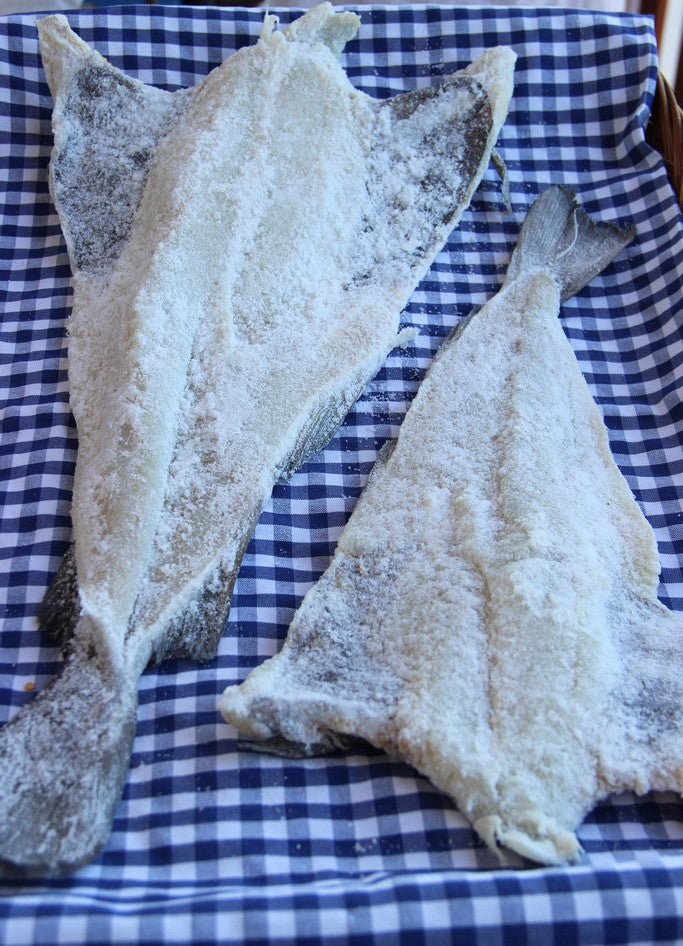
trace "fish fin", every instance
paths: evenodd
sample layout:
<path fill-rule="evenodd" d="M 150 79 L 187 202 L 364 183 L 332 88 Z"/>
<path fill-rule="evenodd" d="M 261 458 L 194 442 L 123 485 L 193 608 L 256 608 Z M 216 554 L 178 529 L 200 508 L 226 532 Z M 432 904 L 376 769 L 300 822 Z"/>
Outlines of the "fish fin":
<path fill-rule="evenodd" d="M 500 176 L 501 182 L 501 198 L 503 202 L 505 215 L 512 213 L 509 176 L 506 165 L 500 154 L 493 148 L 491 155 L 492 164 Z"/>
<path fill-rule="evenodd" d="M 513 88 L 514 52 L 506 47 L 498 47 L 487 52 L 465 69 L 446 77 L 436 85 L 419 88 L 381 101 L 376 106 L 379 117 L 376 134 L 379 147 L 388 151 L 396 169 L 402 169 L 403 178 L 399 187 L 395 175 L 389 175 L 389 191 L 381 195 L 382 204 L 394 208 L 391 239 L 392 245 L 401 246 L 405 240 L 406 220 L 418 218 L 430 224 L 418 227 L 419 240 L 412 251 L 416 258 L 433 258 L 434 248 L 441 244 L 467 207 L 489 163 L 494 145 L 506 116 Z M 417 156 L 420 172 L 416 179 L 414 162 L 405 162 L 404 154 L 411 151 Z M 381 185 L 384 179 L 380 174 L 378 180 Z"/>
<path fill-rule="evenodd" d="M 683 795 L 683 664 L 680 643 L 683 638 L 683 618 L 656 600 L 645 600 L 630 593 L 616 597 L 610 604 L 619 633 L 615 641 L 623 668 L 609 697 L 600 729 L 599 769 L 604 792 L 633 791 L 640 795 L 650 791 L 675 791 Z"/>
<path fill-rule="evenodd" d="M 279 479 L 286 479 L 320 449 L 326 446 L 343 422 L 348 412 L 358 399 L 368 384 L 377 373 L 379 364 L 383 363 L 389 350 L 381 354 L 381 359 L 371 358 L 362 364 L 354 378 L 350 380 L 344 389 L 334 388 L 331 396 L 329 391 L 324 392 L 311 409 L 306 420 L 302 425 L 293 448 L 283 464 Z M 401 330 L 393 340 L 392 345 L 397 348 L 403 348 L 412 341 L 416 333 L 414 327 L 406 327 Z"/>
<path fill-rule="evenodd" d="M 80 606 L 76 568 L 75 549 L 72 544 L 66 551 L 38 609 L 37 618 L 39 629 L 53 638 L 62 650 L 72 638 L 80 613 Z"/>
<path fill-rule="evenodd" d="M 355 749 L 359 751 L 372 751 L 370 745 L 359 737 L 335 732 L 331 730 L 326 730 L 321 735 L 321 741 L 311 744 L 307 744 L 294 741 L 280 734 L 261 740 L 240 739 L 239 748 L 254 752 L 260 752 L 285 758 L 296 759 L 347 754 Z"/>
<path fill-rule="evenodd" d="M 188 659 L 199 662 L 206 662 L 214 657 L 229 616 L 232 593 L 242 558 L 253 532 L 253 527 L 244 531 L 242 546 L 233 565 L 229 568 L 220 563 L 215 573 L 206 580 L 198 594 L 165 627 L 163 632 L 154 643 L 150 663 L 158 664 L 170 659 Z M 135 627 L 135 613 L 130 626 Z"/>
<path fill-rule="evenodd" d="M 594 221 L 579 207 L 573 190 L 560 185 L 555 185 L 544 190 L 527 213 L 506 276 L 505 283 L 511 282 L 522 274 L 538 269 L 544 269 L 552 273 L 561 287 L 561 301 L 565 301 L 578 292 L 609 264 L 633 239 L 636 232 L 635 227 L 621 229 L 611 224 Z"/>
<path fill-rule="evenodd" d="M 313 404 L 297 435 L 294 445 L 288 456 L 283 460 L 278 475 L 280 481 L 286 480 L 301 466 L 320 449 L 327 445 L 344 420 L 348 412 L 378 370 L 374 358 L 372 363 L 363 365 L 361 369 L 344 390 L 335 389 L 331 395 L 326 390 Z"/>
<path fill-rule="evenodd" d="M 50 166 L 50 187 L 60 216 L 73 270 L 91 270 L 117 258 L 129 233 L 147 181 L 147 172 L 159 140 L 169 127 L 183 93 L 172 93 L 148 86 L 127 76 L 84 42 L 72 31 L 64 15 L 56 14 L 38 20 L 41 55 L 54 103 L 53 122 L 54 145 Z"/>
<path fill-rule="evenodd" d="M 52 871 L 77 867 L 93 859 L 107 841 L 129 768 L 131 751 L 136 725 L 137 697 L 135 683 L 103 667 L 86 649 L 73 646 L 58 675 L 0 731 L 0 859 L 28 869 Z"/>

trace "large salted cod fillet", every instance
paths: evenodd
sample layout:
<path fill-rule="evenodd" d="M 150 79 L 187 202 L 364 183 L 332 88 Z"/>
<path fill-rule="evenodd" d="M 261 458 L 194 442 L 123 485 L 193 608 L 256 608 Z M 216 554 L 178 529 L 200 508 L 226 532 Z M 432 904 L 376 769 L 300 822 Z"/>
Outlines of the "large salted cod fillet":
<path fill-rule="evenodd" d="M 211 657 L 225 624 L 232 585 L 255 521 L 274 484 L 326 441 L 397 340 L 400 311 L 462 213 L 486 167 L 511 96 L 514 53 L 504 48 L 489 51 L 470 67 L 430 88 L 378 102 L 352 88 L 337 58 L 358 27 L 358 18 L 324 4 L 278 33 L 273 16 L 266 16 L 259 43 L 234 55 L 191 90 L 167 93 L 128 78 L 80 41 L 60 14 L 39 20 L 41 51 L 54 103 L 51 187 L 62 222 L 73 271 L 74 301 L 69 326 L 69 384 L 79 441 L 72 510 L 74 546 L 41 612 L 42 622 L 66 644 L 64 672 L 0 733 L 0 857 L 20 864 L 68 867 L 88 861 L 107 839 L 127 771 L 135 727 L 137 677 L 150 659 L 177 654 Z"/>
<path fill-rule="evenodd" d="M 240 686 L 226 688 L 219 707 L 227 720 L 274 751 L 313 752 L 339 744 L 338 734 L 354 734 L 407 760 L 449 795 L 492 848 L 549 864 L 574 860 L 581 850 L 573 830 L 597 800 L 617 790 L 683 789 L 681 699 L 683 622 L 657 601 L 659 562 L 653 534 L 611 456 L 606 430 L 557 317 L 560 304 L 602 269 L 632 237 L 632 232 L 594 223 L 576 207 L 571 193 L 555 187 L 543 193 L 528 214 L 502 290 L 459 328 L 435 359 L 404 420 L 394 450 L 378 462 L 341 537 L 333 561 L 298 609 L 281 652 L 254 670 Z"/>

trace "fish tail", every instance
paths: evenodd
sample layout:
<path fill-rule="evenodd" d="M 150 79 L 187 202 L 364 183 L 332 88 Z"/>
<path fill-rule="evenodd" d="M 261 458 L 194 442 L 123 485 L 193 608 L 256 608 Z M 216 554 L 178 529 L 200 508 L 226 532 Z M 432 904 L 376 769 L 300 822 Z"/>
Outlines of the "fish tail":
<path fill-rule="evenodd" d="M 557 184 L 543 191 L 531 207 L 522 226 L 519 238 L 512 256 L 505 282 L 509 283 L 524 273 L 539 269 L 551 272 L 561 287 L 561 301 L 565 301 L 578 292 L 609 264 L 635 236 L 635 226 L 621 229 L 611 224 L 594 221 L 578 205 L 574 191 Z"/>
<path fill-rule="evenodd" d="M 75 868 L 91 860 L 106 843 L 127 775 L 136 724 L 137 702 L 137 683 L 103 665 L 87 645 L 80 646 L 75 640 L 57 677 L 0 730 L 0 860 L 31 870 L 50 871 Z"/>

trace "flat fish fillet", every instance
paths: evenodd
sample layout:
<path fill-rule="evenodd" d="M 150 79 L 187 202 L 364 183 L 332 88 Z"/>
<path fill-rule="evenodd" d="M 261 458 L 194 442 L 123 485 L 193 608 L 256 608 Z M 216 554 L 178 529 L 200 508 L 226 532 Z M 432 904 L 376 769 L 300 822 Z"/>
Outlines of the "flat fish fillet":
<path fill-rule="evenodd" d="M 653 534 L 612 457 L 604 424 L 558 319 L 559 305 L 604 267 L 632 237 L 632 232 L 594 223 L 577 208 L 572 193 L 554 187 L 543 193 L 529 212 L 501 292 L 462 325 L 436 357 L 403 422 L 395 447 L 380 459 L 338 543 L 332 563 L 296 612 L 282 651 L 225 692 L 219 705 L 226 720 L 273 750 L 309 753 L 340 744 L 338 734 L 356 735 L 407 760 L 452 798 L 480 835 L 505 861 L 518 856 L 549 865 L 577 859 L 581 853 L 574 829 L 597 800 L 619 790 L 683 790 L 681 695 L 683 621 L 657 601 L 659 562 Z"/>
<path fill-rule="evenodd" d="M 358 27 L 358 17 L 322 4 L 281 32 L 267 15 L 258 43 L 236 53 L 191 90 L 164 92 L 128 78 L 80 40 L 59 14 L 39 20 L 41 52 L 54 103 L 54 144 L 50 180 L 73 268 L 74 302 L 69 324 L 69 394 L 79 438 L 72 507 L 74 545 L 41 609 L 40 622 L 61 641 L 67 654 L 62 674 L 0 733 L 0 857 L 18 864 L 70 868 L 91 859 L 107 839 L 127 771 L 135 726 L 137 677 L 150 660 L 179 654 L 210 658 L 225 625 L 231 592 L 244 548 L 274 483 L 327 441 L 393 346 L 400 342 L 399 314 L 463 211 L 486 168 L 510 99 L 515 55 L 506 48 L 491 50 L 468 68 L 429 88 L 378 102 L 352 88 L 337 58 Z"/>

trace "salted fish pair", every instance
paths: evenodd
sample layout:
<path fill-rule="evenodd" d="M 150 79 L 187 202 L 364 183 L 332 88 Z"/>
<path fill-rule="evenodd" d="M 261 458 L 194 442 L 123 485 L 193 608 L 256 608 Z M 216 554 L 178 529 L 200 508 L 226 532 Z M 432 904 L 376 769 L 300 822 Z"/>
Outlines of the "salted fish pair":
<path fill-rule="evenodd" d="M 309 754 L 340 746 L 345 736 L 357 736 L 406 760 L 451 797 L 482 838 L 507 863 L 576 861 L 581 851 L 575 829 L 593 804 L 613 791 L 683 790 L 682 661 L 683 621 L 657 601 L 659 565 L 654 535 L 611 456 L 606 429 L 557 316 L 560 304 L 593 278 L 630 240 L 634 233 L 592 222 L 563 188 L 550 188 L 529 210 L 501 292 L 461 325 L 437 355 L 405 417 L 397 441 L 378 462 L 339 540 L 333 561 L 296 612 L 282 650 L 221 696 L 224 718 L 272 751 Z"/>
<path fill-rule="evenodd" d="M 54 146 L 49 179 L 72 263 L 74 294 L 68 353 L 70 399 L 79 434 L 72 514 L 74 545 L 41 609 L 41 624 L 59 639 L 67 653 L 61 674 L 0 732 L 0 858 L 29 867 L 70 868 L 89 861 L 107 840 L 126 776 L 135 729 L 138 676 L 149 661 L 177 655 L 210 658 L 224 629 L 232 588 L 244 548 L 273 485 L 326 442 L 391 349 L 402 342 L 398 315 L 467 205 L 486 167 L 510 100 L 515 55 L 507 47 L 490 50 L 471 66 L 431 87 L 379 102 L 352 88 L 337 59 L 360 20 L 323 3 L 280 32 L 267 15 L 257 44 L 237 52 L 192 89 L 169 93 L 130 79 L 82 42 L 59 14 L 38 21 L 41 52 L 54 103 Z"/>

